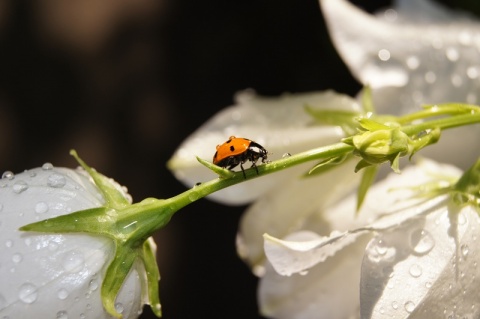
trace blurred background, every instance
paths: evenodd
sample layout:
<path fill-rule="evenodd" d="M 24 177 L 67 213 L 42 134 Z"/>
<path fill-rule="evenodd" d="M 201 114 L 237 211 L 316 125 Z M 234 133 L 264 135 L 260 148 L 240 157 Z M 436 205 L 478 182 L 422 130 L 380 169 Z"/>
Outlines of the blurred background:
<path fill-rule="evenodd" d="M 235 92 L 251 88 L 264 95 L 332 89 L 355 96 L 360 88 L 332 48 L 317 0 L 196 1 L 192 0 L 41 0 L 35 1 L 5 0 L 0 2 L 0 170 L 18 172 L 50 162 L 56 166 L 77 167 L 76 162 L 67 153 L 74 147 L 84 160 L 101 172 L 127 186 L 135 201 L 148 197 L 167 198 L 184 191 L 186 187 L 178 182 L 166 168 L 165 164 L 179 144 L 213 114 L 232 103 Z M 201 200 L 179 212 L 167 227 L 156 235 L 161 276 L 160 291 L 164 318 L 259 318 L 256 297 L 256 279 L 236 254 L 235 239 L 238 221 L 245 207 L 229 207 Z M 365 1 L 353 1 L 369 12 L 388 5 L 391 1 Z M 476 1 L 451 1 L 442 3 L 472 11 L 479 9 Z M 155 318 L 147 307 L 141 318 Z"/>

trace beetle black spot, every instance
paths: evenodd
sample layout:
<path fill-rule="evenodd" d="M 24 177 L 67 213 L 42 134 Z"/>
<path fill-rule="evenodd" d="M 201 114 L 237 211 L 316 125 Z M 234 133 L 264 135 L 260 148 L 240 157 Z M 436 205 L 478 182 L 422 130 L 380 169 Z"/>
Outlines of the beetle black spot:
<path fill-rule="evenodd" d="M 235 151 L 235 150 L 234 146 L 230 146 L 230 150 L 231 152 Z"/>

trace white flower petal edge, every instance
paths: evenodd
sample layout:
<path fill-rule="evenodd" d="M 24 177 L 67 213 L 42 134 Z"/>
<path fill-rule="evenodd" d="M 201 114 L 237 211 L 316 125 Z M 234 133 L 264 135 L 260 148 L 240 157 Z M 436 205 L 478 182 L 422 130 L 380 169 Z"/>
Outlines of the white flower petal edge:
<path fill-rule="evenodd" d="M 480 305 L 478 297 L 480 284 L 480 271 L 477 262 L 480 251 L 476 241 L 480 224 L 480 219 L 476 210 L 469 205 L 461 209 L 448 206 L 448 199 L 426 216 L 413 220 L 389 232 L 381 233 L 369 242 L 362 264 L 361 287 L 361 318 L 389 318 L 394 317 L 407 318 L 478 318 L 480 314 Z"/>
<path fill-rule="evenodd" d="M 29 232 L 19 232 L 18 228 L 30 223 L 88 208 L 98 207 L 103 204 L 103 198 L 90 177 L 82 169 L 74 170 L 44 165 L 43 168 L 32 169 L 16 175 L 12 179 L 4 178 L 0 180 L 0 317 L 5 318 L 27 317 L 36 318 L 113 318 L 103 309 L 100 291 L 105 270 L 114 252 L 111 239 L 87 234 L 37 234 Z M 124 318 L 137 318 L 143 309 L 141 281 L 144 275 L 143 266 L 133 267 L 117 298 L 116 307 Z M 130 197 L 125 193 L 126 198 Z"/>
<path fill-rule="evenodd" d="M 304 107 L 308 104 L 311 108 L 360 111 L 360 107 L 354 99 L 331 91 L 295 94 L 285 94 L 279 97 L 261 97 L 250 91 L 245 91 L 237 94 L 234 105 L 226 108 L 215 115 L 183 142 L 169 161 L 168 165 L 177 179 L 189 186 L 215 178 L 215 174 L 198 163 L 195 156 L 211 161 L 216 150 L 216 146 L 223 143 L 231 136 L 248 138 L 264 146 L 268 151 L 270 160 L 277 159 L 288 153 L 293 154 L 313 148 L 330 144 L 339 141 L 343 134 L 340 128 L 331 126 L 310 125 L 315 122 L 312 117 L 305 112 Z M 240 205 L 248 203 L 261 196 L 270 189 L 293 175 L 299 175 L 305 170 L 305 166 L 262 178 L 254 182 L 250 181 L 236 185 L 215 193 L 207 198 L 226 204 Z"/>
<path fill-rule="evenodd" d="M 413 190 L 409 187 L 433 181 L 442 183 L 458 178 L 461 174 L 460 170 L 448 165 L 441 165 L 429 160 L 424 159 L 414 166 L 404 169 L 401 175 L 392 174 L 372 187 L 357 218 L 355 218 L 355 194 L 326 208 L 322 219 L 318 218 L 318 223 L 324 223 L 325 231 L 319 235 L 308 232 L 293 233 L 281 240 L 265 235 L 265 253 L 272 266 L 267 267 L 265 276 L 260 281 L 259 298 L 264 314 L 277 318 L 318 318 L 318 313 L 325 313 L 324 318 L 345 318 L 359 312 L 360 300 L 358 290 L 350 287 L 360 287 L 361 266 L 364 259 L 366 245 L 376 232 L 384 233 L 409 221 L 424 217 L 446 199 L 443 195 L 430 200 L 423 198 L 412 198 Z M 386 258 L 392 255 L 393 250 L 377 250 Z M 296 316 L 296 312 L 305 314 Z M 335 305 L 345 305 L 336 308 Z M 308 311 L 305 307 L 313 309 Z"/>
<path fill-rule="evenodd" d="M 423 0 L 404 0 L 395 2 L 395 6 L 384 11 L 375 16 L 366 13 L 345 0 L 319 0 L 335 47 L 354 76 L 362 83 L 373 87 L 372 94 L 374 104 L 379 113 L 402 115 L 419 109 L 422 104 L 430 104 L 456 102 L 478 104 L 480 100 L 478 89 L 480 85 L 480 63 L 478 59 L 478 52 L 480 33 L 480 22 L 466 13 L 451 11 L 431 1 Z M 477 137 L 480 133 L 480 124 L 443 132 L 439 143 L 426 149 L 422 154 L 466 169 L 480 156 L 480 149 L 471 145 L 477 145 Z M 462 136 L 462 140 L 458 141 L 458 136 Z"/>

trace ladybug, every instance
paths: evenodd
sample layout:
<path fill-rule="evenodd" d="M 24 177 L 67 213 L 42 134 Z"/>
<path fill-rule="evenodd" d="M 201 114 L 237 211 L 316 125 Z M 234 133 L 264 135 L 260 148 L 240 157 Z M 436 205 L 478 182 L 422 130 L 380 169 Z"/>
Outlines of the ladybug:
<path fill-rule="evenodd" d="M 232 136 L 224 143 L 216 146 L 216 152 L 213 158 L 213 163 L 218 166 L 231 170 L 239 164 L 241 168 L 245 179 L 246 175 L 242 164 L 248 161 L 252 162 L 252 168 L 254 166 L 258 175 L 258 169 L 256 165 L 256 161 L 261 158 L 263 164 L 267 159 L 268 152 L 264 147 L 257 143 L 248 139 Z"/>

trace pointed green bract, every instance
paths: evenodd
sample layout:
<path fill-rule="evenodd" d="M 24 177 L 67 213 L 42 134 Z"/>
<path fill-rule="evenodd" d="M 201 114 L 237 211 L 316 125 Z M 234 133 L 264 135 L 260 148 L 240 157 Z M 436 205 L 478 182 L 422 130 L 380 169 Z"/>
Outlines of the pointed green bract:
<path fill-rule="evenodd" d="M 129 205 L 130 203 L 124 195 L 117 187 L 115 183 L 113 183 L 111 179 L 99 173 L 94 169 L 90 167 L 80 158 L 75 150 L 71 150 L 70 153 L 78 162 L 88 173 L 92 178 L 102 194 L 107 206 L 117 209 L 123 208 Z"/>
<path fill-rule="evenodd" d="M 454 186 L 454 191 L 455 193 L 453 197 L 455 202 L 460 205 L 468 204 L 472 204 L 478 210 L 480 210 L 480 158 L 470 169 L 466 171 Z"/>
<path fill-rule="evenodd" d="M 142 258 L 144 262 L 148 290 L 147 292 L 150 305 L 152 310 L 157 317 L 161 317 L 161 306 L 159 298 L 159 286 L 160 274 L 156 259 L 155 253 L 151 243 L 148 240 L 143 243 L 143 251 Z"/>
<path fill-rule="evenodd" d="M 377 174 L 378 170 L 378 166 L 369 166 L 364 169 L 363 173 L 358 190 L 357 191 L 357 203 L 356 212 L 358 213 L 362 205 L 368 191 L 370 187 L 373 183 Z"/>
<path fill-rule="evenodd" d="M 199 162 L 217 174 L 222 178 L 230 178 L 234 176 L 236 174 L 235 173 L 229 170 L 225 169 L 207 161 L 202 159 L 198 157 L 196 157 L 198 161 Z"/>
<path fill-rule="evenodd" d="M 115 308 L 115 301 L 120 289 L 121 288 L 135 261 L 137 259 L 138 249 L 133 249 L 124 245 L 121 243 L 115 242 L 115 256 L 107 269 L 103 283 L 102 282 L 101 294 L 104 307 L 110 314 L 118 318 L 122 317 Z"/>

